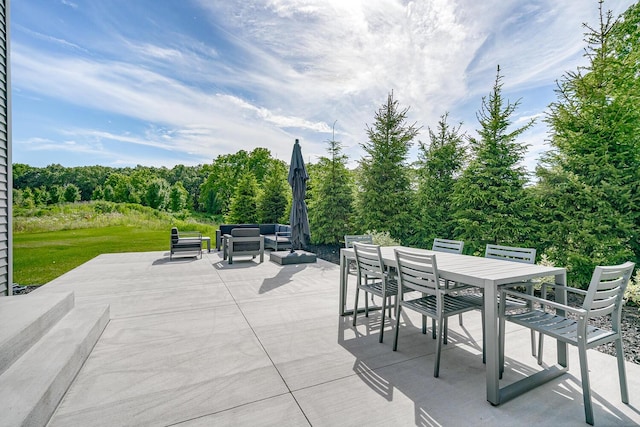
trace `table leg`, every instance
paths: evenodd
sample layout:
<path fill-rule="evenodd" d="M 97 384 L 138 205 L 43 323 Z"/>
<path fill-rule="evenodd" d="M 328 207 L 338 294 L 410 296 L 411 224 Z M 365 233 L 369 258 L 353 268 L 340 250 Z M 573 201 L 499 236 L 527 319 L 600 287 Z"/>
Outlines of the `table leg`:
<path fill-rule="evenodd" d="M 345 316 L 346 294 L 346 290 L 347 278 L 345 277 L 347 273 L 347 267 L 348 263 L 345 255 L 341 251 L 340 260 L 340 278 L 339 301 L 339 316 Z"/>
<path fill-rule="evenodd" d="M 497 322 L 498 318 L 497 301 L 497 285 L 492 282 L 486 282 L 484 289 L 484 319 L 485 323 L 484 328 L 485 337 L 486 371 L 486 385 L 487 399 L 491 404 L 496 405 L 500 404 L 499 374 L 498 337 L 498 331 Z"/>
<path fill-rule="evenodd" d="M 555 280 L 556 284 L 562 286 L 562 291 L 556 294 L 556 300 L 558 303 L 566 305 L 567 301 L 566 284 L 566 273 L 555 276 Z M 563 367 L 567 367 L 567 343 L 557 340 L 557 363 Z M 559 315 L 564 316 L 565 314 L 564 310 L 559 310 L 558 313 Z"/>

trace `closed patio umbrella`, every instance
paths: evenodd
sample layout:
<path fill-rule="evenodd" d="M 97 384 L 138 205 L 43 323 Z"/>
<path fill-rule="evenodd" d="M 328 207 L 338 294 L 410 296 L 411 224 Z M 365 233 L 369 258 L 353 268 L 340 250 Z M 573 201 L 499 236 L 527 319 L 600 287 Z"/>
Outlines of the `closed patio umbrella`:
<path fill-rule="evenodd" d="M 288 177 L 288 181 L 292 189 L 293 201 L 290 215 L 291 235 L 292 244 L 291 253 L 296 249 L 301 249 L 309 242 L 310 234 L 307 211 L 305 200 L 306 190 L 306 183 L 309 178 L 305 167 L 298 138 L 296 139 L 293 150 Z"/>

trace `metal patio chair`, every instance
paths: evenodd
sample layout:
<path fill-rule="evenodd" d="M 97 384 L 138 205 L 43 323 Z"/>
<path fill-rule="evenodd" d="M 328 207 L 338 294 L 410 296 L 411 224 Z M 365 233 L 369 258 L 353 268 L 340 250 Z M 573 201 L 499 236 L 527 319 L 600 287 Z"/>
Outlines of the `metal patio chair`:
<path fill-rule="evenodd" d="M 485 258 L 489 258 L 531 264 L 535 264 L 536 252 L 536 248 L 526 248 L 487 244 L 485 250 Z M 499 306 L 503 305 L 509 310 L 526 308 L 530 304 L 517 297 L 522 293 L 517 293 L 512 296 L 503 298 L 499 297 Z M 479 307 L 484 307 L 484 292 L 479 288 L 477 292 L 464 294 L 464 298 L 474 303 Z M 503 285 L 502 288 L 524 287 L 529 295 L 533 295 L 533 282 L 528 281 L 513 283 Z M 537 357 L 535 332 L 531 330 L 531 352 L 533 357 Z M 483 350 L 485 346 L 485 320 L 483 315 L 482 320 L 483 342 Z M 485 359 L 483 351 L 483 361 Z"/>
<path fill-rule="evenodd" d="M 624 292 L 632 274 L 635 265 L 632 261 L 620 265 L 610 266 L 596 266 L 587 290 L 557 285 L 553 285 L 557 292 L 563 292 L 566 300 L 566 291 L 585 296 L 581 309 L 529 295 L 518 294 L 511 289 L 503 289 L 500 294 L 506 297 L 515 296 L 539 304 L 540 308 L 531 308 L 525 312 L 506 315 L 504 306 L 500 308 L 499 346 L 500 374 L 504 371 L 505 320 L 540 332 L 540 344 L 537 363 L 542 363 L 542 345 L 543 335 L 547 335 L 558 340 L 578 347 L 586 422 L 593 425 L 594 421 L 592 408 L 587 359 L 587 349 L 609 342 L 615 342 L 621 397 L 622 403 L 628 403 L 628 397 L 621 327 L 621 316 Z M 610 315 L 611 327 L 606 329 L 589 325 L 589 319 Z M 549 307 L 555 309 L 555 313 L 548 310 Z M 570 313 L 573 317 L 567 317 L 564 313 Z"/>
<path fill-rule="evenodd" d="M 398 286 L 398 296 L 396 300 L 396 313 L 395 334 L 393 350 L 397 352 L 400 323 L 400 316 L 402 308 L 414 310 L 422 315 L 424 326 L 426 317 L 437 320 L 438 328 L 436 347 L 436 358 L 434 366 L 434 377 L 439 377 L 439 370 L 441 350 L 443 343 L 443 335 L 446 318 L 468 311 L 478 309 L 475 305 L 460 298 L 448 288 L 439 277 L 436 259 L 436 255 L 432 255 L 396 249 L 395 254 L 397 268 Z M 421 292 L 422 296 L 405 301 L 405 293 L 413 291 Z"/>
<path fill-rule="evenodd" d="M 376 245 L 354 242 L 353 245 L 356 259 L 357 275 L 357 282 L 354 307 L 353 320 L 353 326 L 356 326 L 359 292 L 361 290 L 365 291 L 365 317 L 368 317 L 369 309 L 367 295 L 369 293 L 381 297 L 382 301 L 380 335 L 379 342 L 383 342 L 383 338 L 385 322 L 385 316 L 387 307 L 391 310 L 391 297 L 396 296 L 398 292 L 398 287 L 395 279 L 390 278 L 388 272 L 385 267 L 380 250 L 380 246 Z"/>

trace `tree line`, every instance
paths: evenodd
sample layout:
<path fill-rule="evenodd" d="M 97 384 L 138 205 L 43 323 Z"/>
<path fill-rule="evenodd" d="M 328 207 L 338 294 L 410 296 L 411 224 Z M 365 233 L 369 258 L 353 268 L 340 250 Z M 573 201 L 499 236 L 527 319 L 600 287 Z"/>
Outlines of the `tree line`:
<path fill-rule="evenodd" d="M 640 134 L 639 71 L 640 5 L 632 5 L 618 20 L 603 11 L 600 1 L 600 22 L 594 27 L 585 24 L 586 66 L 566 73 L 557 83 L 556 100 L 550 105 L 544 120 L 548 124 L 550 149 L 541 159 L 533 175 L 521 165 L 528 146 L 519 139 L 534 121 L 515 127 L 513 117 L 520 103 L 507 100 L 503 94 L 503 74 L 498 66 L 492 90 L 480 101 L 477 135 L 468 135 L 444 112 L 435 127 L 427 127 L 428 142 L 415 141 L 423 128 L 407 121 L 409 108 L 401 106 L 392 91 L 366 128 L 367 140 L 361 144 L 364 154 L 355 169 L 347 168 L 348 160 L 335 136 L 327 141 L 327 155 L 307 166 L 310 177 L 307 196 L 312 244 L 340 244 L 344 235 L 370 231 L 385 232 L 404 245 L 429 248 L 435 237 L 464 240 L 466 253 L 480 255 L 487 244 L 535 247 L 544 260 L 568 268 L 570 283 L 586 287 L 594 266 L 640 260 L 640 178 Z M 14 205 L 24 207 L 78 200 L 104 200 L 144 204 L 161 210 L 202 212 L 216 220 L 232 223 L 287 222 L 292 195 L 286 179 L 289 165 L 272 157 L 267 148 L 218 156 L 211 164 L 190 167 L 181 165 L 171 169 L 143 167 L 117 169 L 99 166 L 68 168 L 56 165 L 39 168 L 14 164 Z M 409 162 L 409 150 L 417 142 L 418 161 Z"/>

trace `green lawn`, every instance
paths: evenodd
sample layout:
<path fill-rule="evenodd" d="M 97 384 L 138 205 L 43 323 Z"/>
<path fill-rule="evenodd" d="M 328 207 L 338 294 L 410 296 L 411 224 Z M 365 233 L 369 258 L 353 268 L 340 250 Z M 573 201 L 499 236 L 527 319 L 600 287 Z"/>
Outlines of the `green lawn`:
<path fill-rule="evenodd" d="M 154 251 L 169 249 L 169 229 L 163 230 L 152 230 L 144 229 L 134 226 L 113 226 L 107 227 L 32 233 L 14 233 L 14 282 L 23 285 L 42 285 L 89 260 L 100 254 L 107 253 Z"/>
<path fill-rule="evenodd" d="M 205 216 L 175 215 L 134 204 L 119 204 L 110 202 L 98 201 L 65 204 L 29 209 L 15 209 L 13 217 L 13 261 L 14 273 L 13 282 L 22 286 L 29 285 L 42 285 L 97 256 L 106 253 L 139 252 L 169 250 L 170 228 L 176 225 L 180 231 L 199 231 L 205 236 L 214 237 L 217 224 Z"/>

